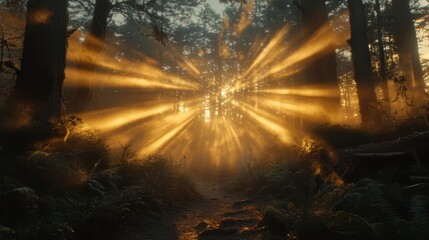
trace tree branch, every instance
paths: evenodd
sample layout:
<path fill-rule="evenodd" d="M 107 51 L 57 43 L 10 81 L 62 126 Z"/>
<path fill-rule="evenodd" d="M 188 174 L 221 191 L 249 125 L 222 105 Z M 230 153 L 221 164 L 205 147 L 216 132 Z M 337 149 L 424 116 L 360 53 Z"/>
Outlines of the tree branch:
<path fill-rule="evenodd" d="M 298 9 L 302 12 L 303 11 L 305 11 L 305 7 L 300 3 L 296 0 L 293 0 L 293 2 Z"/>

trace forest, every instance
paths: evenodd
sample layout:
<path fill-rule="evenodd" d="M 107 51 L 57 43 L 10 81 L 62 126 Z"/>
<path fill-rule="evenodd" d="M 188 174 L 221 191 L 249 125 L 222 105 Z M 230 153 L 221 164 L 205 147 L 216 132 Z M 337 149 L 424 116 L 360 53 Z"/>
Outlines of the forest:
<path fill-rule="evenodd" d="M 137 240 L 311 240 L 315 239 L 352 240 L 429 240 L 429 0 L 0 0 L 0 240 L 84 240 L 88 239 Z"/>

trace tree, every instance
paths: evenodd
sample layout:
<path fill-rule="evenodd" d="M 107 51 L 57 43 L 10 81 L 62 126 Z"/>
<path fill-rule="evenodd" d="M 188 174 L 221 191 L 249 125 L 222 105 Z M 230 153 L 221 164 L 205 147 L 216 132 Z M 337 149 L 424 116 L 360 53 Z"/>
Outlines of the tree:
<path fill-rule="evenodd" d="M 373 127 L 380 121 L 380 115 L 377 109 L 377 102 L 374 87 L 374 81 L 372 71 L 367 37 L 366 34 L 366 21 L 364 13 L 364 6 L 361 0 L 348 0 L 348 6 L 350 19 L 351 37 L 349 41 L 352 51 L 352 56 L 355 79 L 357 87 L 362 124 L 362 126 Z"/>
<path fill-rule="evenodd" d="M 111 17 L 115 14 L 120 14 L 130 22 L 139 23 L 144 23 L 145 27 L 149 24 L 152 28 L 151 36 L 162 44 L 166 44 L 168 39 L 166 31 L 168 20 L 162 16 L 162 12 L 181 12 L 183 17 L 192 13 L 188 8 L 196 6 L 197 0 L 189 1 L 176 0 L 174 1 L 132 1 L 124 0 L 120 1 L 112 0 L 96 0 L 92 12 L 92 20 L 89 28 L 89 32 L 83 47 L 85 52 L 91 52 L 90 58 L 78 64 L 79 68 L 89 72 L 95 71 L 96 59 L 102 50 L 104 43 L 108 24 Z M 91 97 L 91 84 L 87 79 L 81 82 L 75 91 L 75 95 L 73 100 L 72 111 L 76 112 L 80 112 L 84 111 Z M 88 1 L 80 0 L 73 0 L 81 7 L 88 9 Z M 189 11 L 184 11 L 185 8 Z"/>
<path fill-rule="evenodd" d="M 336 104 L 339 105 L 340 99 L 340 95 L 336 71 L 336 58 L 335 49 L 328 52 L 323 54 L 322 54 L 309 64 L 304 71 L 305 82 L 312 84 L 316 83 L 316 84 L 320 83 L 325 87 L 336 89 L 335 100 Z M 303 0 L 299 1 L 294 0 L 295 4 L 301 12 L 302 29 L 304 33 L 304 39 L 309 37 L 324 26 L 330 28 L 329 23 L 327 6 L 324 0 Z"/>
<path fill-rule="evenodd" d="M 68 16 L 67 12 L 68 0 L 29 0 L 27 4 L 27 16 L 25 30 L 21 69 L 17 77 L 15 89 L 16 96 L 18 100 L 30 105 L 33 111 L 31 118 L 36 121 L 45 126 L 54 126 L 61 122 L 62 114 L 62 87 L 65 76 L 67 35 L 67 28 Z"/>
<path fill-rule="evenodd" d="M 395 26 L 394 35 L 395 44 L 396 44 L 399 56 L 402 72 L 411 88 L 418 97 L 423 96 L 425 84 L 423 77 L 423 73 L 420 61 L 416 32 L 411 11 L 409 0 L 392 0 L 392 13 Z"/>
<path fill-rule="evenodd" d="M 381 11 L 380 0 L 376 0 L 374 6 L 376 14 L 377 30 L 377 44 L 380 64 L 380 68 L 379 70 L 381 78 L 381 85 L 383 93 L 384 103 L 385 107 L 385 111 L 390 112 L 389 94 L 387 80 L 387 69 L 385 53 L 383 39 L 383 34 L 382 30 L 383 26 L 383 19 Z"/>
<path fill-rule="evenodd" d="M 88 35 L 84 43 L 83 47 L 85 52 L 91 52 L 91 60 L 87 62 L 77 62 L 79 68 L 91 72 L 95 71 L 94 68 L 97 56 L 102 50 L 102 46 L 101 43 L 104 42 L 105 38 L 109 15 L 111 11 L 112 7 L 110 0 L 96 0 L 95 4 L 91 23 L 89 29 Z M 72 106 L 73 107 L 72 111 L 80 112 L 84 110 L 87 104 L 90 99 L 91 94 L 90 83 L 88 78 L 81 81 L 75 92 L 74 102 Z M 88 65 L 88 62 L 93 63 Z"/>
<path fill-rule="evenodd" d="M 24 16 L 26 8 L 26 0 L 0 0 L 0 4 L 4 5 L 4 6 L 8 11 L 20 16 Z"/>

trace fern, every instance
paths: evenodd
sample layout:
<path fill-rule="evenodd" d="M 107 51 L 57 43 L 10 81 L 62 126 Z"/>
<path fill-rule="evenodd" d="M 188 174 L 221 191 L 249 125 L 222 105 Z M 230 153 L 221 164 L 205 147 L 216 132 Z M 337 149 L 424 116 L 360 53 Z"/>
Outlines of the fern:
<path fill-rule="evenodd" d="M 410 214 L 414 223 L 421 224 L 429 224 L 429 198 L 428 196 L 416 195 L 418 196 L 414 196 L 411 200 L 410 207 Z"/>
<path fill-rule="evenodd" d="M 351 238 L 353 239 L 379 240 L 381 240 L 380 234 L 376 230 L 370 223 L 363 218 L 358 215 L 346 212 L 341 211 L 336 214 L 335 218 L 331 223 L 331 228 L 338 232 L 344 233 L 348 233 L 348 235 L 355 236 Z"/>

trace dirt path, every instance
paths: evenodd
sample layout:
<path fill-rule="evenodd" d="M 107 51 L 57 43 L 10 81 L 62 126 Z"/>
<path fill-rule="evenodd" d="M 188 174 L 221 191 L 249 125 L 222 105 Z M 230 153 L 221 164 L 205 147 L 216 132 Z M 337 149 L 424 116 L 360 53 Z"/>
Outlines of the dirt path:
<path fill-rule="evenodd" d="M 258 224 L 261 219 L 261 212 L 256 202 L 236 195 L 225 190 L 226 182 L 217 182 L 215 183 L 199 183 L 198 189 L 205 199 L 202 201 L 186 208 L 178 214 L 174 221 L 177 231 L 179 240 L 192 240 L 196 239 L 203 240 L 215 240 L 220 239 L 224 240 L 253 239 L 267 239 L 267 234 L 263 227 Z"/>

